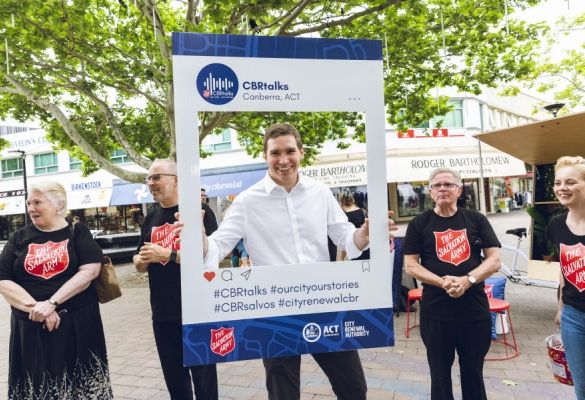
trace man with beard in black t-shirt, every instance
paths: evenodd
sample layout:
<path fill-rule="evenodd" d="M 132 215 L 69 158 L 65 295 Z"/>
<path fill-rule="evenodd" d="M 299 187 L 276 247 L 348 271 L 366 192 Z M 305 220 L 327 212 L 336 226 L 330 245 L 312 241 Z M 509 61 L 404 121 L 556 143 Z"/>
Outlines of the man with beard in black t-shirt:
<path fill-rule="evenodd" d="M 148 272 L 154 334 L 157 348 L 166 384 L 172 400 L 193 400 L 192 379 L 197 400 L 218 400 L 218 392 L 216 368 L 215 364 L 184 368 L 182 353 L 181 291 L 180 278 L 180 255 L 179 246 L 172 231 L 172 226 L 175 220 L 175 214 L 178 210 L 178 187 L 176 163 L 171 160 L 155 160 L 149 169 L 149 174 L 146 181 L 155 201 L 159 203 L 158 207 L 145 218 L 141 231 L 141 238 L 133 259 L 134 265 L 139 272 Z"/>

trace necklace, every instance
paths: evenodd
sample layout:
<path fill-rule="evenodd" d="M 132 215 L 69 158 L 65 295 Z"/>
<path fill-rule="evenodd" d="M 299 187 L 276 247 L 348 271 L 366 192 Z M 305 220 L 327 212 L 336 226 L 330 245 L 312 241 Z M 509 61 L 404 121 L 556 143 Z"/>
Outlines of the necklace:
<path fill-rule="evenodd" d="M 68 225 L 66 221 L 62 224 L 54 228 L 47 229 L 43 229 L 35 225 L 36 229 L 37 229 L 42 232 L 48 233 L 53 232 L 60 230 L 64 228 Z"/>

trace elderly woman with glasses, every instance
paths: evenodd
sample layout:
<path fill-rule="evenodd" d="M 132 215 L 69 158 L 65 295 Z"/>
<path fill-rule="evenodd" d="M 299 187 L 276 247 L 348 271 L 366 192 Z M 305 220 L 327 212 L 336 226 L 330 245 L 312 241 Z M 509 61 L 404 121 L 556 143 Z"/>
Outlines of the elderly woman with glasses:
<path fill-rule="evenodd" d="M 483 379 L 483 363 L 491 342 L 491 318 L 483 281 L 500 268 L 499 248 L 500 244 L 487 218 L 478 212 L 457 207 L 457 200 L 463 189 L 460 174 L 448 168 L 439 168 L 432 172 L 429 179 L 432 199 L 435 203 L 435 207 L 414 218 L 408 226 L 404 244 L 405 268 L 407 273 L 422 282 L 424 290 L 421 303 L 420 324 L 421 336 L 426 348 L 431 377 L 431 400 L 453 400 L 451 370 L 456 351 L 459 359 L 463 400 L 480 400 L 487 399 Z"/>

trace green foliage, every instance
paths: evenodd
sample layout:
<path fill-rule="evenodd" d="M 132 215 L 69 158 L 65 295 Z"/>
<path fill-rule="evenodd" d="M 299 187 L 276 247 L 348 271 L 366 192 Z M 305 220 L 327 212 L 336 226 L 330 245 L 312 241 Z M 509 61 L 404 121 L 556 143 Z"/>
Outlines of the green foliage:
<path fill-rule="evenodd" d="M 556 245 L 548 239 L 548 230 L 550 222 L 556 216 L 566 212 L 566 208 L 560 206 L 550 213 L 547 211 L 541 211 L 538 206 L 528 206 L 525 210 L 532 219 L 532 232 L 535 245 L 539 248 L 542 255 L 547 255 L 555 257 L 558 255 L 558 249 Z"/>
<path fill-rule="evenodd" d="M 501 0 L 446 0 L 298 1 L 276 0 L 243 2 L 239 0 L 210 1 L 98 0 L 2 0 L 0 7 L 0 117 L 9 115 L 19 120 L 35 119 L 40 121 L 52 140 L 84 161 L 84 173 L 101 167 L 129 181 L 141 181 L 141 174 L 131 173 L 111 163 L 108 157 L 114 149 L 123 149 L 137 165 L 148 167 L 154 157 L 175 157 L 175 142 L 170 31 L 244 34 L 362 38 L 384 40 L 385 73 L 384 84 L 388 121 L 400 128 L 417 125 L 451 110 L 440 88 L 451 87 L 478 94 L 482 85 L 490 86 L 527 76 L 534 68 L 533 54 L 541 28 L 510 20 L 507 33 L 504 24 L 504 8 Z M 338 139 L 340 148 L 348 147 L 347 132 L 351 131 L 358 140 L 365 139 L 362 115 L 351 113 L 298 113 L 286 116 L 301 130 L 307 149 L 306 162 L 311 163 L 326 140 Z M 282 113 L 200 113 L 201 139 L 226 127 L 237 129 L 250 154 L 260 154 L 262 130 L 271 122 L 282 121 Z M 509 12 L 535 4 L 539 0 L 516 0 L 509 3 Z"/>
<path fill-rule="evenodd" d="M 0 138 L 0 151 L 2 150 L 10 144 L 9 142 L 2 138 Z"/>
<path fill-rule="evenodd" d="M 560 60 L 556 60 L 551 57 L 558 43 L 567 40 L 566 36 L 585 31 L 585 13 L 571 18 L 562 18 L 555 24 L 555 28 L 549 31 L 545 39 L 547 46 L 543 53 L 543 57 L 534 70 L 528 77 L 531 87 L 535 87 L 540 93 L 551 93 L 556 101 L 565 102 L 571 108 L 585 105 L 585 42 L 581 42 L 576 49 L 568 50 Z M 561 109 L 561 114 L 569 111 Z"/>

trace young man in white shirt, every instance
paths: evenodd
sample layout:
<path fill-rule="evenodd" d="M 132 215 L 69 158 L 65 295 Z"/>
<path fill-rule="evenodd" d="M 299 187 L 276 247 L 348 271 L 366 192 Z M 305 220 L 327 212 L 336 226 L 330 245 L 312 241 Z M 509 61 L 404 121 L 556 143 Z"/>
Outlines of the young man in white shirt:
<path fill-rule="evenodd" d="M 293 126 L 286 124 L 275 124 L 266 131 L 264 138 L 264 157 L 268 165 L 268 172 L 264 179 L 238 195 L 218 230 L 208 238 L 204 236 L 205 263 L 207 267 L 216 267 L 221 259 L 232 250 L 241 237 L 255 266 L 285 264 L 292 264 L 329 261 L 328 236 L 348 253 L 349 258 L 357 258 L 369 243 L 368 221 L 358 230 L 351 224 L 326 185 L 300 175 L 298 171 L 304 152 L 300 135 Z M 367 386 L 358 351 L 353 350 L 342 352 L 311 354 L 328 377 L 339 400 L 359 400 L 366 399 Z M 270 400 L 298 400 L 300 396 L 300 355 L 264 360 L 267 388 Z"/>

